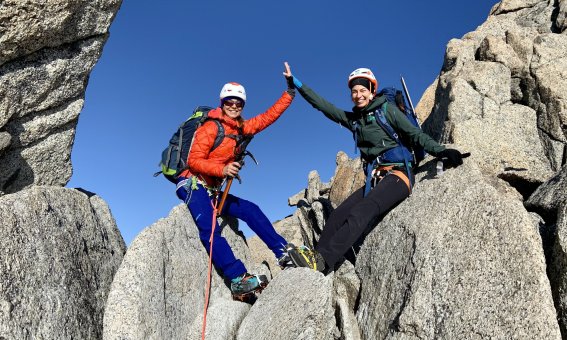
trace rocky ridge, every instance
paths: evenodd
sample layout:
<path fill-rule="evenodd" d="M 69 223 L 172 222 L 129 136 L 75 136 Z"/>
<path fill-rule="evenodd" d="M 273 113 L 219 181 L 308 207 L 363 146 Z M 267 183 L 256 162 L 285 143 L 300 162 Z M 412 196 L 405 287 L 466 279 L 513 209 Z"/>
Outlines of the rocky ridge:
<path fill-rule="evenodd" d="M 223 234 L 250 270 L 268 275 L 272 281 L 253 306 L 231 300 L 228 284 L 214 270 L 206 333 L 207 339 L 430 339 L 480 338 L 559 339 L 567 335 L 565 254 L 566 202 L 566 59 L 567 0 L 505 0 L 495 4 L 486 22 L 464 37 L 448 43 L 443 69 L 418 106 L 427 132 L 444 143 L 473 153 L 463 166 L 437 177 L 431 157 L 418 169 L 415 193 L 381 220 L 359 248 L 328 276 L 301 268 L 280 271 L 274 265 L 274 258 L 259 239 L 244 239 L 235 220 L 222 220 Z M 127 251 L 107 205 L 98 197 L 88 192 L 61 188 L 72 174 L 69 155 L 89 73 L 101 52 L 110 24 L 121 2 L 116 0 L 32 2 L 6 0 L 0 3 L 0 154 L 0 226 L 2 247 L 0 289 L 0 338 L 200 339 L 206 278 L 207 256 L 188 211 L 182 204 L 140 234 Z M 359 162 L 339 152 L 334 178 L 324 184 L 315 170 L 309 174 L 306 189 L 288 200 L 298 210 L 274 225 L 289 241 L 315 245 L 332 210 L 363 182 Z"/>
<path fill-rule="evenodd" d="M 328 277 L 301 269 L 279 271 L 271 266 L 272 282 L 252 307 L 237 308 L 224 297 L 229 287 L 221 285 L 214 286 L 222 291 L 211 304 L 213 319 L 220 320 L 219 315 L 238 313 L 229 326 L 208 324 L 208 338 L 310 339 L 463 338 L 535 338 L 560 339 L 565 326 L 563 319 L 564 254 L 562 245 L 563 205 L 557 205 L 552 198 L 559 190 L 556 178 L 563 178 L 565 153 L 565 68 L 565 2 L 529 1 L 503 1 L 494 6 L 486 22 L 475 31 L 449 42 L 442 71 L 418 107 L 426 121 L 423 129 L 443 142 L 473 153 L 461 168 L 448 170 L 442 177 L 436 176 L 432 159 L 428 158 L 418 171 L 416 189 L 412 196 L 389 213 L 366 238 L 355 261 L 350 257 Z M 290 204 L 298 206 L 294 214 L 275 224 L 276 228 L 293 242 L 315 244 L 329 214 L 360 182 L 360 165 L 339 153 L 335 175 L 329 184 L 322 183 L 316 171 L 309 174 L 307 189 L 290 198 Z M 247 264 L 273 263 L 273 258 L 258 239 L 247 240 L 249 247 L 239 247 L 246 241 L 232 238 L 232 245 L 241 251 L 251 252 Z M 162 324 L 179 320 L 182 307 L 160 316 Z M 130 324 L 131 317 L 122 319 L 113 312 L 105 320 L 115 325 Z M 152 310 L 152 302 L 138 297 L 136 313 Z M 176 333 L 176 337 L 198 338 L 194 327 L 191 332 Z M 105 331 L 105 338 L 112 339 L 131 336 Z M 188 273 L 181 281 L 194 282 L 196 273 Z M 191 324 L 198 324 L 202 315 L 193 314 Z M 147 256 L 131 248 L 132 256 Z M 301 305 L 300 317 L 293 313 Z M 148 328 L 139 323 L 134 330 Z M 119 303 L 109 298 L 109 306 Z"/>

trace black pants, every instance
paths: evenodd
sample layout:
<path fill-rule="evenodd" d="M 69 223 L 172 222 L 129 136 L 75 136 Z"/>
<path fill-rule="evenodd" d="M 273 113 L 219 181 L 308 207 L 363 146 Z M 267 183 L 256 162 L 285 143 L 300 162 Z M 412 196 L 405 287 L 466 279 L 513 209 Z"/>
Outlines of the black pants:
<path fill-rule="evenodd" d="M 332 271 L 335 265 L 364 233 L 369 231 L 374 228 L 380 218 L 390 209 L 409 196 L 409 191 L 405 182 L 395 175 L 391 174 L 386 176 L 364 197 L 364 187 L 360 188 L 350 196 L 332 212 L 327 221 L 317 245 L 316 249 L 323 257 L 329 269 Z"/>

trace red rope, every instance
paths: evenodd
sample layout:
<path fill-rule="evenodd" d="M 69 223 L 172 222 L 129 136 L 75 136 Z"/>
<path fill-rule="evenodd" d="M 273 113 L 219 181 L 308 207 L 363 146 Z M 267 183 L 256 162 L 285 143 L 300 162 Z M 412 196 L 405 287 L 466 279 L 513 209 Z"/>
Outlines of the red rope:
<path fill-rule="evenodd" d="M 209 255 L 208 271 L 207 278 L 207 282 L 205 298 L 204 310 L 203 319 L 202 334 L 201 339 L 204 340 L 205 338 L 206 324 L 207 314 L 209 302 L 211 283 L 212 265 L 213 243 L 214 232 L 216 227 L 217 217 L 217 200 L 216 198 L 210 201 L 213 208 L 212 223 L 211 234 L 209 242 L 210 242 Z"/>

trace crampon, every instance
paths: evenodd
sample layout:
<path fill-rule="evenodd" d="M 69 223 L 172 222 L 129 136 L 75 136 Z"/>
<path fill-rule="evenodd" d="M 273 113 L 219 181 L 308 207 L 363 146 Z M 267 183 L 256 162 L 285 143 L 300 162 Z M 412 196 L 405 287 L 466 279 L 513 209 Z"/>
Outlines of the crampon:
<path fill-rule="evenodd" d="M 234 282 L 231 288 L 232 292 L 232 296 L 234 300 L 252 304 L 255 302 L 259 294 L 266 288 L 268 284 L 268 278 L 264 275 L 254 275 L 246 274 L 242 280 L 244 283 L 239 287 L 235 287 L 236 284 Z M 255 281 L 251 287 L 246 287 L 246 284 L 251 281 Z M 237 289 L 242 288 L 244 289 Z"/>

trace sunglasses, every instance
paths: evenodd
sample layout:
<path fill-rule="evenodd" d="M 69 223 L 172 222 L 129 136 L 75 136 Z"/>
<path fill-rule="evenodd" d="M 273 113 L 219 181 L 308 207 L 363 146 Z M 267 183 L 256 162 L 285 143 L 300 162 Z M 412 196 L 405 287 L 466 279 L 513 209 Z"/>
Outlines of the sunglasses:
<path fill-rule="evenodd" d="M 238 100 L 226 100 L 228 101 L 224 101 L 223 104 L 224 105 L 228 107 L 232 107 L 234 106 L 237 108 L 241 108 L 245 105 L 244 104 L 242 101 Z"/>

